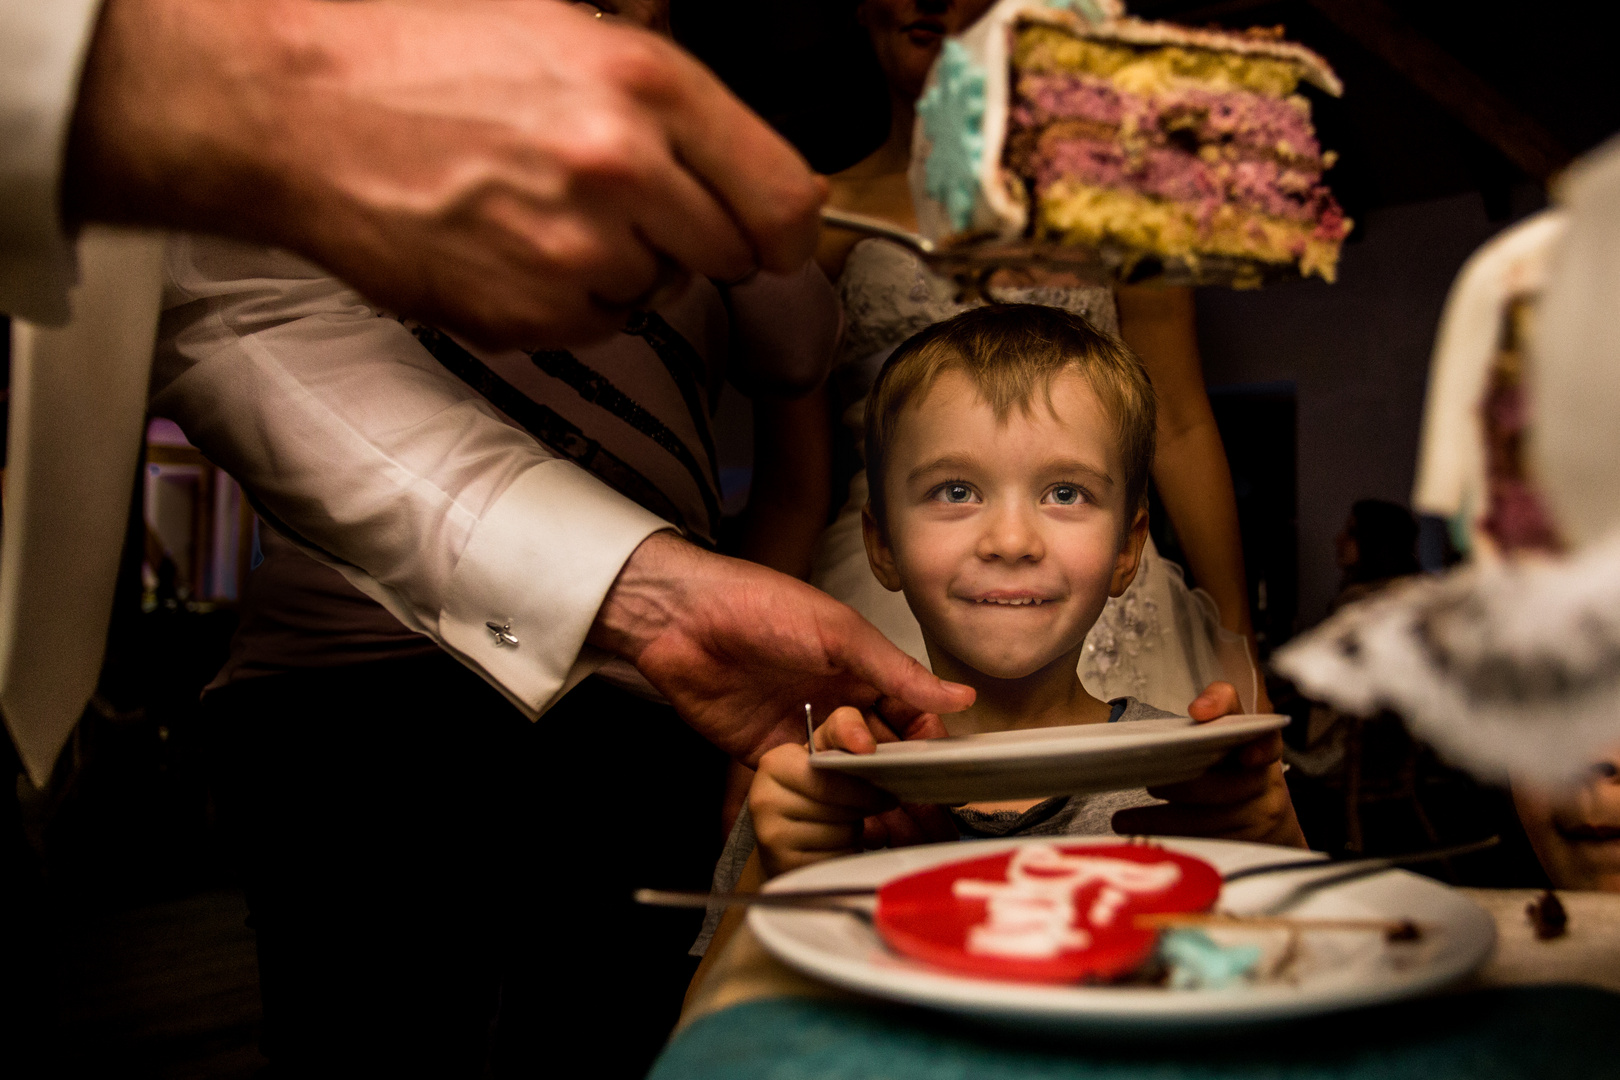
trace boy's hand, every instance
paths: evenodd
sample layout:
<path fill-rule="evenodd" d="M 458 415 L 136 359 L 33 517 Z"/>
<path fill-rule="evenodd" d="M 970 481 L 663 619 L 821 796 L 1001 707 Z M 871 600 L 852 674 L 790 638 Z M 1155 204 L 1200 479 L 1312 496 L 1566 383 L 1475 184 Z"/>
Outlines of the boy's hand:
<path fill-rule="evenodd" d="M 748 796 L 763 869 L 767 877 L 819 861 L 876 847 L 897 846 L 957 838 L 955 828 L 941 807 L 898 806 L 893 797 L 862 780 L 812 768 L 806 747 L 786 744 L 764 754 Z M 882 721 L 849 706 L 835 710 L 815 732 L 814 749 L 840 749 L 855 753 L 874 753 L 879 742 L 897 741 L 897 736 Z M 922 717 L 903 733 L 907 738 L 926 738 L 945 734 L 936 716 Z"/>
<path fill-rule="evenodd" d="M 1112 819 L 1115 832 L 1125 835 L 1176 835 L 1208 837 L 1306 847 L 1282 772 L 1280 732 L 1271 732 L 1230 752 L 1223 760 L 1195 780 L 1148 789 L 1150 794 L 1168 804 L 1120 811 Z M 1200 723 L 1243 711 L 1233 685 L 1219 681 L 1210 685 L 1189 707 L 1189 715 Z"/>

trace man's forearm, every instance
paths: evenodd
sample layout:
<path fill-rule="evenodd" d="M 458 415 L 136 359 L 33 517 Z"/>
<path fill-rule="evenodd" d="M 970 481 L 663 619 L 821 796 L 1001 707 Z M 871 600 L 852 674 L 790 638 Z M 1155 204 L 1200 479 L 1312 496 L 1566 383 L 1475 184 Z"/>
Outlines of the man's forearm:
<path fill-rule="evenodd" d="M 339 68 L 341 41 L 323 41 L 319 8 L 296 0 L 193 2 L 187 0 L 106 0 L 86 64 L 68 146 L 63 184 L 64 209 L 70 222 L 101 220 L 221 233 L 298 248 L 313 207 L 315 179 L 301 147 L 315 118 L 317 86 Z"/>
<path fill-rule="evenodd" d="M 384 305 L 491 344 L 569 344 L 607 334 L 675 268 L 733 281 L 756 267 L 796 270 L 810 254 L 823 187 L 792 149 L 679 48 L 649 33 L 596 20 L 553 0 L 474 4 L 429 0 L 330 3 L 318 0 L 107 0 L 85 67 L 67 155 L 64 201 L 71 220 L 99 219 L 217 232 L 298 250 Z"/>
<path fill-rule="evenodd" d="M 710 557 L 671 530 L 652 534 L 639 545 L 620 571 L 601 605 L 586 642 L 636 664 L 645 649 L 675 625 L 682 613 L 690 608 L 690 588 L 703 576 L 704 564 Z"/>

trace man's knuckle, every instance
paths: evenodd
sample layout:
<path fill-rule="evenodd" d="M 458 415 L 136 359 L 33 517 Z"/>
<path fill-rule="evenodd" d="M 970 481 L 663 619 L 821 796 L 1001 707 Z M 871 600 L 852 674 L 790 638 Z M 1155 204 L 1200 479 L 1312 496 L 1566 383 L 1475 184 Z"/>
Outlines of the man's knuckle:
<path fill-rule="evenodd" d="M 755 823 L 756 839 L 761 845 L 773 849 L 780 849 L 785 847 L 786 831 L 783 820 L 773 815 L 769 815 L 756 819 Z"/>
<path fill-rule="evenodd" d="M 678 95 L 684 84 L 679 56 L 666 43 L 654 37 L 637 34 L 623 38 L 613 59 L 612 78 L 622 90 L 643 100 L 666 101 Z"/>
<path fill-rule="evenodd" d="M 610 250 L 600 235 L 582 222 L 559 223 L 548 231 L 539 240 L 537 244 L 545 271 L 558 274 L 570 279 L 594 270 L 610 257 Z"/>
<path fill-rule="evenodd" d="M 633 179 L 641 174 L 648 147 L 647 135 L 642 126 L 621 112 L 602 110 L 580 125 L 561 153 L 563 164 L 574 179 L 575 185 L 590 194 L 590 185 Z"/>
<path fill-rule="evenodd" d="M 795 225 L 817 212 L 824 200 L 824 192 L 813 174 L 806 168 L 793 169 L 783 168 L 774 174 L 770 201 L 759 210 L 765 222 L 780 227 Z"/>

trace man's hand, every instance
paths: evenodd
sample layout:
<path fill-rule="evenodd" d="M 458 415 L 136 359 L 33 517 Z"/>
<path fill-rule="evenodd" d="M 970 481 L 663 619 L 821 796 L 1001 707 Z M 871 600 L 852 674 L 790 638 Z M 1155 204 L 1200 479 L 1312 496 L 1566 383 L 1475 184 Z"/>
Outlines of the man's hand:
<path fill-rule="evenodd" d="M 837 856 L 874 848 L 957 839 L 957 830 L 941 807 L 897 805 L 893 797 L 862 780 L 812 768 L 806 747 L 790 744 L 777 747 L 764 754 L 748 795 L 763 870 L 767 877 Z M 881 720 L 846 706 L 834 711 L 815 732 L 814 746 L 816 750 L 840 749 L 855 753 L 873 753 L 878 743 L 896 741 L 897 736 Z M 936 716 L 926 716 L 905 733 L 908 737 L 923 738 L 945 734 Z"/>
<path fill-rule="evenodd" d="M 775 745 L 803 740 L 804 704 L 810 702 L 819 715 L 845 704 L 877 712 L 892 730 L 906 734 L 939 733 L 936 714 L 968 708 L 975 696 L 970 688 L 940 681 L 890 643 L 853 610 L 802 582 L 754 564 L 707 553 L 667 532 L 652 535 L 637 548 L 606 597 L 588 640 L 630 660 L 696 731 L 749 766 Z"/>
<path fill-rule="evenodd" d="M 1223 760 L 1202 776 L 1186 782 L 1149 789 L 1150 795 L 1167 801 L 1167 805 L 1128 809 L 1113 815 L 1113 829 L 1119 834 L 1199 836 L 1306 847 L 1281 769 L 1281 734 L 1273 732 L 1231 751 Z M 1189 715 L 1200 722 L 1243 712 L 1235 689 L 1229 682 L 1212 683 L 1189 707 Z"/>
<path fill-rule="evenodd" d="M 384 306 L 494 345 L 566 345 L 605 335 L 661 287 L 676 286 L 687 272 L 734 281 L 758 267 L 786 271 L 798 268 L 812 251 L 824 188 L 796 152 L 681 49 L 653 34 L 549 0 L 374 0 L 365 4 L 310 0 L 106 0 L 88 56 L 67 152 L 64 204 L 68 217 L 212 231 L 290 248 L 319 262 Z"/>

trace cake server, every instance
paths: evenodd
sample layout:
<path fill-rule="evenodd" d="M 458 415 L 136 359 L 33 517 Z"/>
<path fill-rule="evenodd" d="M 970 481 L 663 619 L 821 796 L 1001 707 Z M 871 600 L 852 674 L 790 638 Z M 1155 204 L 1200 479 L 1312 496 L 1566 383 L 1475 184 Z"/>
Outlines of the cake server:
<path fill-rule="evenodd" d="M 1013 288 L 1044 284 L 1108 284 L 1118 279 L 1114 269 L 1095 249 L 1020 239 L 1007 240 L 987 235 L 958 237 L 946 242 L 936 242 L 881 218 L 825 206 L 820 212 L 823 225 L 888 240 L 913 252 L 934 271 L 955 280 L 961 292 L 959 303 L 974 297 L 989 300 L 990 277 L 1001 270 L 1013 271 L 1024 279 L 995 283 Z M 1061 276 L 1065 281 L 1052 281 L 1053 276 Z"/>
<path fill-rule="evenodd" d="M 1098 247 L 1019 237 L 1007 239 L 987 232 L 967 233 L 938 242 L 877 217 L 830 207 L 821 208 L 822 225 L 889 240 L 913 252 L 936 273 L 953 279 L 959 288 L 958 303 L 990 298 L 990 287 L 1015 289 L 1042 286 L 1072 287 L 1078 284 L 1105 285 L 1151 281 L 1165 285 L 1212 285 L 1251 287 L 1292 276 L 1282 264 L 1257 265 L 1251 260 L 1208 255 L 1185 259 L 1152 255 L 1109 244 Z M 1007 271 L 1000 280 L 991 280 L 1000 271 Z"/>
<path fill-rule="evenodd" d="M 938 252 L 934 242 L 916 233 L 877 217 L 825 206 L 819 211 L 823 225 L 887 239 L 911 250 L 926 259 L 934 256 Z"/>

